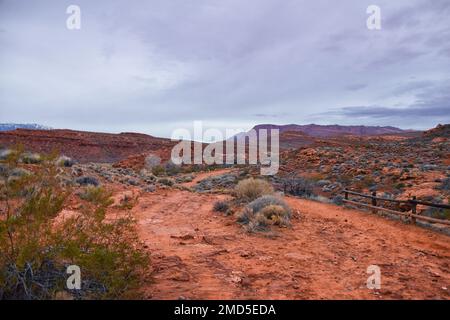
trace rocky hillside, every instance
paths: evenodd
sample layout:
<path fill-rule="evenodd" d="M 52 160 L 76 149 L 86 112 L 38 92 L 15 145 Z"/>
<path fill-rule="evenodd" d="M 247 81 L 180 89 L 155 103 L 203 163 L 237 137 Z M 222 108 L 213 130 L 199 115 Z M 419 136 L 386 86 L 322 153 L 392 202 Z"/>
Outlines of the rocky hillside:
<path fill-rule="evenodd" d="M 281 133 L 289 131 L 299 131 L 314 137 L 332 137 L 344 135 L 373 136 L 371 135 L 399 134 L 403 134 L 411 132 L 410 130 L 404 130 L 389 126 L 352 126 L 330 125 L 318 125 L 314 124 L 302 125 L 293 124 L 285 125 L 262 124 L 254 127 L 255 130 L 266 129 L 279 129 Z"/>
<path fill-rule="evenodd" d="M 445 125 L 440 124 L 435 128 L 431 129 L 424 132 L 423 135 L 424 137 L 433 138 L 441 137 L 442 138 L 450 138 L 450 124 L 443 124 Z"/>
<path fill-rule="evenodd" d="M 110 163 L 122 160 L 130 156 L 140 154 L 144 152 L 151 152 L 156 154 L 163 159 L 168 159 L 174 143 L 168 139 L 154 137 L 149 135 L 133 133 L 122 133 L 118 134 L 100 133 L 66 130 L 34 130 L 19 129 L 12 131 L 0 132 L 0 147 L 7 148 L 22 145 L 29 151 L 41 153 L 48 153 L 55 150 L 80 162 L 101 162 Z"/>

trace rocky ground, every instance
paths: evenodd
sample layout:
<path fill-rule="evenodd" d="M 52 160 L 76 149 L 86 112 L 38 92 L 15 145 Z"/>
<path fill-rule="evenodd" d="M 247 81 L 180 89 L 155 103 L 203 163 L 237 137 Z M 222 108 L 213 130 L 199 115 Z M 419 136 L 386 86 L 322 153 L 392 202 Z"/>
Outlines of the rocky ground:
<path fill-rule="evenodd" d="M 282 153 L 282 165 L 279 175 L 267 179 L 278 191 L 285 192 L 281 196 L 292 209 L 291 225 L 286 228 L 275 228 L 269 232 L 248 233 L 236 220 L 235 216 L 213 211 L 216 201 L 231 199 L 233 189 L 238 182 L 254 175 L 258 168 L 240 166 L 219 168 L 203 166 L 178 167 L 166 161 L 160 153 L 140 152 L 122 157 L 114 163 L 83 162 L 64 157 L 57 160 L 60 166 L 58 175 L 61 181 L 81 193 L 86 186 L 103 186 L 113 192 L 112 215 L 119 208 L 129 210 L 138 223 L 139 236 L 151 256 L 151 273 L 145 275 L 142 283 L 144 299 L 449 299 L 450 273 L 450 244 L 448 236 L 414 225 L 343 206 L 338 196 L 344 188 L 366 192 L 377 191 L 382 197 L 402 199 L 415 195 L 420 199 L 436 202 L 449 203 L 450 149 L 446 126 L 427 133 L 420 137 L 394 136 L 366 137 L 341 137 L 326 139 L 316 139 L 302 146 L 292 143 L 295 147 Z M 381 290 L 370 290 L 366 287 L 367 269 L 371 264 L 381 267 L 382 285 Z M 18 175 L 33 171 L 34 163 L 39 161 L 39 155 L 28 153 L 23 159 Z M 429 212 L 424 208 L 419 208 L 423 214 L 449 219 L 448 211 Z M 75 212 L 79 206 L 74 196 L 65 213 Z M 299 135 L 288 133 L 293 140 Z"/>
<path fill-rule="evenodd" d="M 142 282 L 144 299 L 401 299 L 449 299 L 450 273 L 450 246 L 448 236 L 402 222 L 390 220 L 370 213 L 311 200 L 285 196 L 293 211 L 290 228 L 275 228 L 273 232 L 248 234 L 236 221 L 235 217 L 215 212 L 212 207 L 216 201 L 230 199 L 229 191 L 239 180 L 246 176 L 244 171 L 236 169 L 222 169 L 205 172 L 181 173 L 169 178 L 159 178 L 144 170 L 138 173 L 134 171 L 105 164 L 74 165 L 68 170 L 75 180 L 79 177 L 96 177 L 99 182 L 114 191 L 114 207 L 133 199 L 130 209 L 138 224 L 139 236 L 151 256 L 151 271 Z M 366 287 L 367 269 L 369 265 L 379 265 L 382 275 L 382 286 L 380 290 L 370 290 Z M 162 183 L 159 179 L 170 179 L 174 184 Z"/>
<path fill-rule="evenodd" d="M 390 136 L 362 138 L 334 139 L 330 139 L 326 144 L 322 143 L 311 147 L 305 147 L 284 152 L 282 158 L 281 175 L 291 175 L 295 173 L 312 181 L 315 185 L 315 190 L 322 195 L 331 198 L 346 188 L 367 193 L 375 191 L 382 197 L 396 199 L 407 199 L 414 196 L 421 200 L 439 203 L 448 203 L 449 194 L 450 162 L 450 144 L 447 136 L 432 136 L 428 135 L 420 138 L 390 137 Z"/>
<path fill-rule="evenodd" d="M 138 204 L 131 210 L 139 223 L 139 233 L 151 255 L 153 272 L 147 279 L 152 282 L 145 287 L 145 298 L 154 299 L 369 299 L 449 299 L 450 271 L 450 246 L 447 236 L 359 211 L 297 198 L 286 198 L 294 213 L 291 228 L 281 229 L 269 234 L 248 234 L 229 216 L 213 212 L 213 202 L 226 199 L 227 195 L 198 193 L 169 189 L 141 195 Z M 380 266 L 382 274 L 382 289 L 373 291 L 366 288 L 367 267 L 373 264 Z"/>

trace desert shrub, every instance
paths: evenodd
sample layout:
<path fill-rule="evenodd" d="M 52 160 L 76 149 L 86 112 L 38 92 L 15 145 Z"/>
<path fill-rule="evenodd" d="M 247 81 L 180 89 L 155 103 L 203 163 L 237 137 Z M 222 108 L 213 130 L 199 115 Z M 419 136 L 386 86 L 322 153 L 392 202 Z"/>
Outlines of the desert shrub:
<path fill-rule="evenodd" d="M 9 156 L 10 156 L 13 151 L 14 150 L 8 149 L 4 149 L 0 151 L 0 161 L 2 161 L 7 160 Z"/>
<path fill-rule="evenodd" d="M 289 194 L 296 196 L 300 196 L 309 197 L 313 194 L 313 183 L 306 179 L 301 177 L 297 177 L 293 176 L 294 177 L 284 178 L 282 181 L 283 189 L 284 193 Z"/>
<path fill-rule="evenodd" d="M 267 231 L 271 225 L 277 225 L 281 227 L 285 227 L 290 225 L 291 211 L 290 207 L 280 198 L 270 195 L 265 195 L 255 200 L 248 205 L 236 215 L 237 222 L 245 226 L 245 228 L 248 232 Z"/>
<path fill-rule="evenodd" d="M 165 169 L 164 167 L 160 165 L 158 165 L 154 166 L 151 170 L 152 170 L 152 174 L 156 176 L 161 176 L 166 174 Z"/>
<path fill-rule="evenodd" d="M 450 220 L 450 209 L 447 209 L 430 207 L 425 210 L 424 209 L 423 215 L 430 217 L 439 219 L 443 219 Z"/>
<path fill-rule="evenodd" d="M 235 188 L 235 192 L 237 199 L 244 201 L 252 201 L 264 195 L 269 195 L 274 193 L 273 187 L 266 181 L 258 179 L 251 178 L 243 180 L 238 183 Z"/>
<path fill-rule="evenodd" d="M 109 194 L 103 189 L 90 189 L 87 197 L 90 201 L 74 216 L 66 217 L 60 214 L 72 190 L 60 187 L 58 171 L 53 158 L 45 158 L 33 174 L 19 177 L 12 182 L 8 182 L 11 172 L 19 167 L 19 159 L 13 156 L 4 161 L 6 173 L 1 176 L 0 193 L 0 203 L 2 207 L 0 214 L 0 267 L 0 299 L 53 299 L 63 292 L 75 298 L 127 298 L 137 288 L 139 279 L 148 262 L 146 254 L 140 250 L 132 218 L 128 216 L 106 220 L 106 209 L 110 202 Z M 65 287 L 67 278 L 66 269 L 68 265 L 78 265 L 81 270 L 81 290 L 71 291 Z M 24 189 L 28 189 L 27 195 L 22 195 Z"/>
<path fill-rule="evenodd" d="M 264 208 L 271 205 L 275 205 L 283 207 L 290 217 L 291 210 L 287 203 L 282 199 L 279 197 L 271 195 L 265 195 L 257 199 L 248 204 L 248 208 L 250 208 L 255 214 L 260 211 Z"/>
<path fill-rule="evenodd" d="M 170 176 L 176 175 L 177 174 L 181 172 L 181 166 L 179 165 L 174 164 L 173 162 L 169 160 L 164 166 L 166 174 Z"/>
<path fill-rule="evenodd" d="M 161 185 L 172 186 L 174 185 L 174 181 L 172 179 L 166 178 L 160 178 L 159 180 L 158 178 L 158 183 L 163 184 Z"/>
<path fill-rule="evenodd" d="M 133 197 L 133 195 L 131 194 L 125 194 L 121 200 L 120 203 L 119 208 L 123 209 L 130 210 L 138 203 L 138 197 Z"/>
<path fill-rule="evenodd" d="M 264 232 L 269 230 L 270 225 L 270 221 L 262 214 L 261 213 L 257 213 L 250 221 L 245 227 L 245 229 L 249 232 L 253 233 L 254 232 Z"/>
<path fill-rule="evenodd" d="M 56 164 L 59 166 L 64 167 L 72 167 L 75 163 L 75 161 L 69 157 L 65 156 L 61 156 L 56 160 Z"/>
<path fill-rule="evenodd" d="M 289 226 L 290 224 L 290 211 L 286 210 L 283 206 L 277 205 L 271 205 L 264 207 L 260 212 L 261 216 L 262 215 L 272 223 L 272 224 L 280 226 Z"/>
<path fill-rule="evenodd" d="M 3 176 L 7 174 L 8 170 L 8 166 L 4 164 L 1 164 L 0 162 L 0 176 Z"/>
<path fill-rule="evenodd" d="M 108 205 L 112 204 L 111 196 L 112 194 L 111 192 L 105 191 L 107 190 L 103 187 L 88 186 L 83 192 L 79 194 L 80 198 L 87 201 L 91 202 L 95 204 L 103 204 Z"/>
<path fill-rule="evenodd" d="M 224 213 L 228 211 L 229 207 L 230 207 L 227 201 L 218 201 L 214 203 L 213 210 L 217 212 L 224 212 Z"/>
<path fill-rule="evenodd" d="M 97 178 L 90 176 L 83 176 L 78 178 L 74 181 L 80 185 L 84 186 L 88 185 L 97 186 L 99 185 L 99 182 Z"/>
<path fill-rule="evenodd" d="M 247 207 L 245 207 L 245 208 L 236 214 L 236 219 L 238 223 L 245 225 L 249 223 L 253 217 L 254 215 L 253 211 Z"/>
<path fill-rule="evenodd" d="M 237 177 L 235 174 L 231 174 L 227 173 L 228 174 L 224 174 L 216 176 L 209 177 L 198 182 L 194 187 L 195 190 L 200 192 L 205 191 L 207 191 L 215 189 L 228 189 L 232 188 L 236 185 Z"/>
<path fill-rule="evenodd" d="M 155 185 L 150 184 L 150 185 L 145 186 L 143 189 L 144 193 L 145 192 L 151 193 L 156 191 L 156 189 Z"/>
<path fill-rule="evenodd" d="M 345 202 L 343 200 L 345 199 L 340 195 L 336 195 L 332 200 L 333 203 L 337 205 L 341 205 Z"/>
<path fill-rule="evenodd" d="M 37 164 L 41 162 L 42 160 L 41 156 L 39 154 L 35 153 L 26 153 L 22 155 L 21 160 L 23 163 L 28 164 Z"/>
<path fill-rule="evenodd" d="M 450 178 L 445 178 L 442 182 L 441 186 L 440 187 L 441 190 L 449 191 L 450 189 Z"/>
<path fill-rule="evenodd" d="M 397 183 L 395 186 L 396 189 L 401 189 L 405 188 L 405 184 L 403 183 Z"/>
<path fill-rule="evenodd" d="M 145 159 L 145 167 L 148 169 L 152 169 L 155 167 L 160 165 L 161 163 L 161 159 L 160 157 L 153 154 L 149 154 Z"/>
<path fill-rule="evenodd" d="M 193 181 L 194 177 L 191 175 L 182 175 L 184 176 L 180 176 L 176 178 L 176 182 L 179 183 L 184 183 Z"/>

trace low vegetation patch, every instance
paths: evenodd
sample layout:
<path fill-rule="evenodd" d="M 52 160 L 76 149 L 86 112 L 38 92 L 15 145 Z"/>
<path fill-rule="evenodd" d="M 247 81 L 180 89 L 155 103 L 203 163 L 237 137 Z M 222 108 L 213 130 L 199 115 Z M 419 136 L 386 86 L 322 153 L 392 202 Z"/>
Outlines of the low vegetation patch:
<path fill-rule="evenodd" d="M 112 193 L 107 191 L 104 187 L 99 187 L 89 186 L 81 193 L 79 195 L 81 199 L 85 200 L 94 204 L 103 204 L 107 205 L 112 204 L 112 202 L 111 197 Z"/>
<path fill-rule="evenodd" d="M 284 200 L 276 196 L 270 195 L 265 195 L 256 199 L 244 207 L 237 215 L 237 222 L 243 225 L 248 232 L 268 231 L 271 225 L 275 225 L 281 227 L 286 227 L 290 226 L 291 213 L 291 209 Z"/>
<path fill-rule="evenodd" d="M 174 181 L 172 179 L 166 178 L 159 178 L 157 182 L 163 185 L 168 186 L 172 186 L 174 185 Z"/>
<path fill-rule="evenodd" d="M 73 215 L 65 215 L 64 207 L 73 192 L 70 188 L 61 187 L 55 157 L 43 157 L 41 162 L 31 174 L 23 175 L 10 179 L 14 171 L 20 169 L 20 153 L 11 152 L 1 163 L 3 169 L 0 178 L 0 299 L 51 299 L 63 296 L 78 299 L 112 299 L 137 297 L 139 282 L 148 265 L 148 258 L 137 239 L 134 220 L 126 214 L 119 218 L 106 218 L 107 207 L 111 204 L 110 193 L 104 189 L 90 186 L 80 195 L 88 202 Z M 79 266 L 81 273 L 81 290 L 71 290 L 66 287 L 67 269 L 71 265 Z"/>
<path fill-rule="evenodd" d="M 236 186 L 235 189 L 235 194 L 237 199 L 244 202 L 249 202 L 254 200 L 262 196 L 266 195 L 270 195 L 274 193 L 274 189 L 270 183 L 264 180 L 258 179 L 251 178 L 240 181 Z"/>
<path fill-rule="evenodd" d="M 218 201 L 214 203 L 213 210 L 217 212 L 221 212 L 225 213 L 229 210 L 230 206 L 228 202 L 226 201 Z"/>

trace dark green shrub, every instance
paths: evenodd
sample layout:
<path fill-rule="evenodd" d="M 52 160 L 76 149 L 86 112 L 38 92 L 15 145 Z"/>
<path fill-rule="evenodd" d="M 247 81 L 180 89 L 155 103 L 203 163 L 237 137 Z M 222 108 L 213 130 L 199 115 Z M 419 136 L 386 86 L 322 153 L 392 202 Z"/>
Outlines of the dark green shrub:
<path fill-rule="evenodd" d="M 131 298 L 138 288 L 141 276 L 148 264 L 148 257 L 141 249 L 135 230 L 135 223 L 129 215 L 106 219 L 106 209 L 111 204 L 110 194 L 102 188 L 88 189 L 84 195 L 88 203 L 72 216 L 62 214 L 65 202 L 70 198 L 72 190 L 60 186 L 57 166 L 54 158 L 44 158 L 38 169 L 31 174 L 20 176 L 10 182 L 11 173 L 19 168 L 19 157 L 12 155 L 0 164 L 6 167 L 6 172 L 1 176 L 0 191 L 0 203 L 5 210 L 0 212 L 0 290 L 0 299 L 54 299 L 63 292 L 75 298 L 93 299 L 106 298 Z M 80 266 L 82 280 L 81 291 L 71 291 L 66 288 L 66 268 L 69 264 Z"/>

